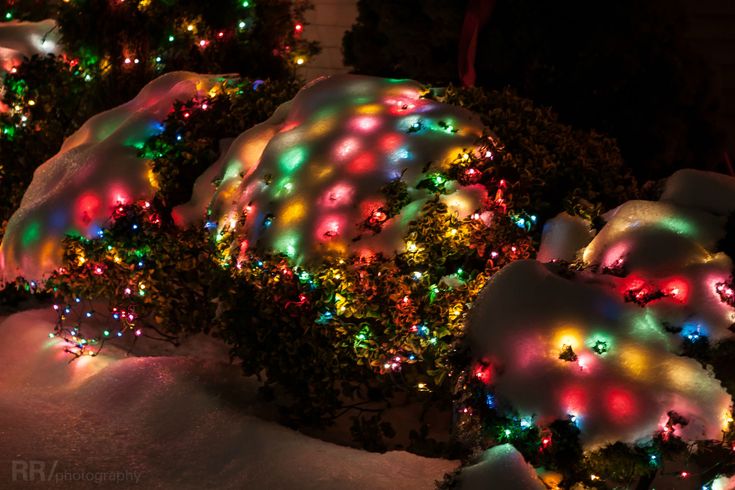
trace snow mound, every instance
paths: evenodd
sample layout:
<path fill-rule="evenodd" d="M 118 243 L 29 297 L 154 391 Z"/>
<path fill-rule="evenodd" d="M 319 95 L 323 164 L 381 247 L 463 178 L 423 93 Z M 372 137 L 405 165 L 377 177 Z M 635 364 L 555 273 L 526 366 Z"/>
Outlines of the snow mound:
<path fill-rule="evenodd" d="M 591 228 L 590 223 L 580 217 L 572 216 L 565 212 L 563 212 L 545 223 L 543 228 L 541 245 L 536 259 L 542 262 L 549 262 L 557 260 L 570 262 L 576 259 L 577 253 L 591 241 L 594 236 L 594 232 Z"/>
<path fill-rule="evenodd" d="M 420 98 L 425 90 L 416 82 L 360 76 L 342 75 L 319 80 L 306 87 L 265 122 L 240 135 L 225 154 L 196 182 L 193 202 L 178 209 L 178 221 L 191 223 L 201 219 L 207 210 L 208 218 L 219 230 L 237 228 L 237 245 L 244 239 L 251 246 L 282 252 L 298 261 L 311 259 L 326 253 L 389 253 L 403 248 L 403 239 L 409 221 L 414 218 L 429 193 L 416 187 L 426 176 L 425 167 L 430 161 L 438 165 L 458 157 L 466 148 L 470 148 L 484 130 L 479 118 L 466 110 Z M 396 218 L 385 220 L 378 209 L 387 202 L 380 188 L 400 177 L 407 183 L 411 201 Z M 480 185 L 453 190 L 444 200 L 461 218 L 473 214 L 487 194 Z M 377 236 L 360 225 L 373 217 L 385 223 Z M 246 214 L 245 222 L 237 223 L 242 214 Z"/>
<path fill-rule="evenodd" d="M 369 453 L 317 440 L 257 417 L 256 381 L 242 376 L 239 369 L 216 360 L 190 357 L 129 357 L 112 346 L 97 357 L 80 359 L 71 363 L 58 340 L 47 337 L 53 326 L 53 312 L 37 310 L 14 315 L 0 324 L 0 357 L 8 364 L 0 372 L 0 423 L 4 437 L 0 449 L 0 466 L 11 469 L 12 461 L 44 461 L 47 473 L 55 460 L 57 478 L 80 473 L 130 472 L 129 478 L 112 486 L 116 488 L 215 488 L 230 489 L 253 488 L 305 489 L 426 489 L 457 465 L 453 462 L 419 457 L 405 452 Z M 56 487 L 101 488 L 98 481 L 58 481 Z"/>
<path fill-rule="evenodd" d="M 494 366 L 491 383 L 499 399 L 505 399 L 525 417 L 535 416 L 542 425 L 557 419 L 572 418 L 581 430 L 581 438 L 588 448 L 619 440 L 633 442 L 647 439 L 663 428 L 687 440 L 719 438 L 732 399 L 713 375 L 694 360 L 679 355 L 683 342 L 696 342 L 702 337 L 718 340 L 733 335 L 728 328 L 735 320 L 735 310 L 722 299 L 733 265 L 731 259 L 714 248 L 724 233 L 724 217 L 710 213 L 703 197 L 694 208 L 672 202 L 629 201 L 607 215 L 608 222 L 582 253 L 587 268 L 582 272 L 559 274 L 557 265 L 531 261 L 514 262 L 493 277 L 478 298 L 468 318 L 468 334 L 478 358 L 485 358 Z M 687 425 L 669 424 L 671 410 L 687 419 Z M 734 183 L 713 175 L 723 189 Z M 549 250 L 564 242 L 556 233 Z M 577 229 L 569 226 L 570 241 L 576 240 Z M 678 179 L 669 188 L 684 185 Z M 706 176 L 692 181 L 697 186 Z"/>
<path fill-rule="evenodd" d="M 464 468 L 460 475 L 460 487 L 464 490 L 482 490 L 490 488 L 522 490 L 542 490 L 547 487 L 539 480 L 533 467 L 526 462 L 521 454 L 511 444 L 503 444 L 491 448 L 485 451 L 480 462 L 474 465 Z"/>
<path fill-rule="evenodd" d="M 37 22 L 27 22 L 13 21 L 0 23 L 0 73 L 10 71 L 12 67 L 18 64 L 25 58 L 29 58 L 35 55 L 58 54 L 60 50 L 60 34 L 55 21 L 50 19 Z"/>
<path fill-rule="evenodd" d="M 29 280 L 39 280 L 62 264 L 62 251 L 61 241 L 66 234 L 79 234 L 89 237 L 95 236 L 118 204 L 154 197 L 155 189 L 147 161 L 137 157 L 138 148 L 151 136 L 161 131 L 163 122 L 176 99 L 184 100 L 206 93 L 216 86 L 221 77 L 183 72 L 174 72 L 162 76 L 146 85 L 136 97 L 127 103 L 92 117 L 65 141 L 60 151 L 37 169 L 17 211 L 10 218 L 0 250 L 0 265 L 3 281 L 14 280 L 19 274 Z"/>
<path fill-rule="evenodd" d="M 735 192 L 735 180 L 725 175 L 693 169 L 682 169 L 673 174 L 667 181 L 661 200 L 671 202 L 683 206 L 703 210 L 718 215 L 726 215 L 735 211 L 735 200 L 733 196 Z"/>

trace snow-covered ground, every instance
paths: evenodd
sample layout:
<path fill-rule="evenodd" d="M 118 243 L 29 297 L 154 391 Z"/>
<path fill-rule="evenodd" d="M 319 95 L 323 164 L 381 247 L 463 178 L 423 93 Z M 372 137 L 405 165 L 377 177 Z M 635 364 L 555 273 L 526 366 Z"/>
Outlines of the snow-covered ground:
<path fill-rule="evenodd" d="M 269 410 L 256 400 L 257 381 L 243 377 L 239 368 L 228 364 L 225 347 L 197 339 L 197 347 L 205 346 L 198 358 L 189 344 L 175 350 L 164 344 L 156 344 L 164 356 L 128 356 L 125 350 L 107 347 L 99 357 L 81 359 L 70 363 L 58 340 L 47 337 L 53 326 L 54 313 L 50 308 L 21 312 L 0 322 L 0 359 L 4 360 L 0 376 L 0 488 L 93 488 L 344 489 L 427 489 L 456 467 L 456 462 L 425 458 L 405 452 L 370 453 L 311 438 L 261 417 Z"/>

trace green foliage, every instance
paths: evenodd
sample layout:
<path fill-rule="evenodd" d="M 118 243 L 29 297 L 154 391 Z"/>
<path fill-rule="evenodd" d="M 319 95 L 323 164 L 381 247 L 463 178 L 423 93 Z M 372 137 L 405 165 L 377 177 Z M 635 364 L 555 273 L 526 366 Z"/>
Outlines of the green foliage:
<path fill-rule="evenodd" d="M 408 251 L 391 257 L 330 259 L 307 269 L 291 266 L 286 257 L 252 252 L 238 255 L 233 271 L 236 286 L 229 290 L 230 297 L 221 301 L 225 307 L 222 336 L 233 348 L 233 355 L 241 360 L 247 374 L 263 373 L 269 382 L 283 387 L 296 401 L 284 411 L 291 419 L 313 423 L 331 419 L 351 400 L 356 411 L 362 403 L 386 403 L 396 390 L 415 398 L 423 391 L 434 391 L 437 399 L 448 400 L 450 388 L 448 375 L 453 368 L 450 359 L 456 341 L 462 336 L 464 316 L 470 304 L 489 276 L 507 262 L 531 255 L 530 240 L 500 212 L 489 224 L 473 219 L 457 220 L 438 199 L 429 201 L 410 227 L 406 240 L 413 245 Z M 453 274 L 459 283 L 450 285 L 440 279 Z M 504 252 L 492 258 L 491 249 Z M 226 243 L 230 236 L 224 235 L 221 240 Z"/>
<path fill-rule="evenodd" d="M 647 477 L 657 469 L 651 463 L 650 455 L 644 448 L 628 445 L 621 442 L 616 442 L 591 453 L 586 458 L 589 467 L 594 468 L 595 474 L 605 481 L 628 488 L 632 487 L 637 480 Z"/>
<path fill-rule="evenodd" d="M 0 0 L 0 20 L 33 21 L 39 21 L 50 18 L 63 0 Z"/>
<path fill-rule="evenodd" d="M 163 223 L 149 203 L 137 203 L 130 205 L 121 205 L 117 208 L 109 225 L 98 238 L 90 240 L 83 237 L 68 237 L 65 242 L 64 266 L 48 279 L 47 288 L 54 292 L 61 306 L 57 309 L 59 317 L 55 333 L 69 342 L 68 351 L 76 355 L 95 355 L 106 341 L 117 336 L 139 336 L 150 328 L 164 338 L 175 341 L 178 336 L 209 330 L 216 312 L 216 298 L 227 276 L 213 261 L 213 250 L 208 237 L 203 230 L 181 230 L 168 223 Z M 112 327 L 102 334 L 84 328 L 85 318 L 107 318 Z"/>
<path fill-rule="evenodd" d="M 4 222 L 18 206 L 37 166 L 57 152 L 64 138 L 85 121 L 95 111 L 93 102 L 85 97 L 88 88 L 79 67 L 72 67 L 61 58 L 49 57 L 34 57 L 18 66 L 15 73 L 7 73 L 3 79 L 4 91 L 1 103 L 7 106 L 12 110 L 0 113 L 0 191 L 3 197 L 0 207 L 0 223 Z"/>
<path fill-rule="evenodd" d="M 477 85 L 490 89 L 514 88 L 523 96 L 555 109 L 564 121 L 577 127 L 597 129 L 618 139 L 625 160 L 641 180 L 662 178 L 677 168 L 712 166 L 721 156 L 718 134 L 712 123 L 716 106 L 707 67 L 691 50 L 686 35 L 687 20 L 681 2 L 662 0 L 595 2 L 580 0 L 553 2 L 534 0 L 497 0 L 489 21 L 477 38 Z M 358 73 L 403 78 L 412 78 L 439 85 L 457 83 L 459 38 L 468 1 L 359 0 L 358 19 L 343 40 L 345 62 Z"/>
<path fill-rule="evenodd" d="M 246 130 L 270 117 L 279 105 L 293 98 L 298 89 L 298 84 L 292 79 L 281 81 L 224 80 L 216 94 L 198 99 L 177 102 L 164 123 L 164 131 L 146 142 L 139 155 L 151 159 L 158 186 L 158 196 L 167 209 L 189 200 L 194 182 L 219 156 L 221 140 L 236 137 Z"/>
<path fill-rule="evenodd" d="M 49 293 L 39 288 L 35 282 L 30 283 L 18 277 L 14 282 L 4 285 L 0 292 L 0 315 L 12 313 L 29 307 L 29 305 L 38 306 L 52 296 Z"/>
<path fill-rule="evenodd" d="M 3 196 L 0 212 L 0 223 L 4 223 L 17 207 L 35 169 L 59 150 L 62 141 L 91 116 L 129 100 L 147 83 L 165 71 L 186 70 L 207 73 L 230 73 L 257 78 L 272 78 L 279 81 L 263 85 L 264 95 L 231 99 L 216 99 L 213 113 L 221 115 L 229 108 L 233 111 L 227 118 L 231 131 L 223 130 L 224 124 L 218 124 L 220 135 L 235 134 L 270 115 L 276 104 L 291 97 L 295 90 L 295 59 L 300 56 L 309 57 L 319 50 L 314 43 L 304 41 L 294 29 L 295 22 L 302 22 L 309 2 L 283 0 L 260 2 L 253 0 L 245 7 L 242 1 L 227 1 L 217 5 L 189 0 L 118 2 L 106 0 L 85 0 L 42 2 L 24 1 L 3 3 L 15 19 L 37 20 L 49 17 L 56 18 L 62 31 L 65 56 L 35 57 L 18 65 L 15 72 L 6 74 L 0 107 L 8 106 L 9 110 L 0 113 L 0 192 Z M 166 198 L 180 203 L 196 172 L 205 163 L 198 161 L 182 168 L 181 181 L 173 181 Z M 198 143 L 209 159 L 217 149 L 211 133 L 202 134 Z M 204 133 L 213 116 L 199 115 L 197 131 Z M 176 171 L 171 167 L 160 170 L 165 175 Z M 250 103 L 256 103 L 255 111 L 245 106 Z M 206 41 L 205 46 L 197 45 L 202 40 Z"/>
<path fill-rule="evenodd" d="M 636 197 L 637 187 L 628 167 L 624 164 L 614 141 L 593 131 L 578 130 L 560 122 L 551 110 L 538 107 L 531 101 L 515 95 L 510 90 L 498 91 L 476 88 L 461 88 L 449 87 L 438 100 L 463 107 L 479 114 L 485 124 L 497 137 L 502 144 L 503 153 L 493 162 L 494 172 L 511 183 L 508 192 L 518 208 L 533 209 L 541 222 L 562 210 L 590 218 L 625 201 Z"/>
<path fill-rule="evenodd" d="M 580 431 L 578 427 L 570 420 L 556 420 L 549 425 L 549 430 L 551 443 L 542 454 L 542 465 L 550 469 L 561 472 L 564 477 L 564 480 L 568 485 L 586 477 L 583 473 L 583 450 L 579 439 Z"/>
<path fill-rule="evenodd" d="M 214 73 L 238 73 L 244 76 L 287 78 L 292 75 L 291 56 L 310 55 L 316 51 L 316 46 L 298 38 L 294 30 L 294 17 L 301 18 L 309 5 L 303 1 L 294 3 L 289 0 L 252 1 L 245 6 L 243 1 L 229 0 L 213 4 L 192 0 L 110 2 L 109 0 L 76 0 L 61 5 L 56 15 L 67 47 L 73 53 L 102 60 L 106 65 L 108 80 L 112 83 L 131 77 L 151 80 L 163 69 L 168 71 L 183 70 Z M 140 59 L 139 63 L 124 64 L 125 58 Z"/>

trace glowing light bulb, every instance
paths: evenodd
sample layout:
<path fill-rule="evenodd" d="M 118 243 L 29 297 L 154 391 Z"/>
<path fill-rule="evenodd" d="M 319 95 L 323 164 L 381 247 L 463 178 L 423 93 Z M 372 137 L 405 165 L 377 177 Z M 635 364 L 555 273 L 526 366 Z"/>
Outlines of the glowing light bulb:
<path fill-rule="evenodd" d="M 300 57 L 296 59 L 297 66 L 298 65 L 303 65 L 305 61 L 306 60 L 302 57 Z"/>

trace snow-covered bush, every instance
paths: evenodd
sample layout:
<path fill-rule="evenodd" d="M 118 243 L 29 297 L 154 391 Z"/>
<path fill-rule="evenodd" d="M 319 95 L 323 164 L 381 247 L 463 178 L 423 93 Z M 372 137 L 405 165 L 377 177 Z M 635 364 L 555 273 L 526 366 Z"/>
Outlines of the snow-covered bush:
<path fill-rule="evenodd" d="M 0 208 L 0 223 L 4 223 L 18 206 L 23 192 L 30 182 L 35 169 L 56 153 L 64 140 L 92 116 L 129 100 L 149 82 L 164 72 L 184 69 L 212 73 L 233 73 L 237 76 L 295 81 L 295 67 L 319 50 L 315 43 L 303 39 L 295 26 L 303 26 L 303 12 L 310 7 L 308 1 L 275 0 L 224 3 L 213 9 L 208 3 L 173 0 L 165 2 L 112 2 L 105 0 L 78 2 L 21 1 L 0 2 L 0 70 L 6 88 L 0 101 L 0 194 L 4 195 Z M 35 20 L 39 22 L 5 22 L 6 19 Z"/>
<path fill-rule="evenodd" d="M 644 465 L 663 461 L 666 451 L 696 441 L 724 441 L 698 444 L 701 452 L 710 446 L 721 447 L 720 460 L 731 458 L 732 398 L 716 376 L 732 381 L 730 370 L 713 370 L 684 355 L 732 340 L 732 326 L 735 322 L 732 258 L 720 250 L 728 218 L 735 210 L 735 178 L 685 169 L 671 176 L 659 201 L 630 201 L 605 214 L 606 225 L 579 253 L 579 260 L 573 266 L 553 259 L 569 257 L 564 241 L 554 235 L 569 233 L 569 227 L 550 224 L 544 240 L 563 246 L 548 248 L 544 256 L 553 262 L 522 261 L 513 263 L 494 276 L 477 299 L 468 319 L 468 334 L 477 363 L 470 375 L 483 393 L 482 404 L 467 403 L 486 424 L 485 436 L 495 441 L 520 443 L 527 450 L 525 433 L 538 424 L 540 434 L 525 455 L 535 461 L 559 442 L 545 427 L 556 420 L 566 421 L 578 428 L 581 444 L 590 451 L 619 441 L 640 446 Z M 617 478 L 609 471 L 591 471 L 614 482 Z M 569 466 L 565 476 L 579 478 Z M 688 474 L 694 471 L 684 465 L 680 470 Z"/>
<path fill-rule="evenodd" d="M 82 322 L 90 300 L 106 299 L 110 317 L 135 307 L 135 327 L 110 329 L 132 334 L 150 324 L 167 334 L 180 333 L 177 305 L 216 300 L 218 314 L 211 327 L 229 342 L 247 373 L 264 373 L 269 384 L 285 387 L 293 397 L 288 414 L 312 422 L 333 416 L 347 399 L 376 401 L 382 407 L 397 391 L 410 399 L 448 401 L 455 343 L 463 334 L 464 314 L 484 282 L 504 264 L 530 256 L 536 220 L 535 197 L 545 193 L 594 199 L 607 189 L 608 181 L 559 182 L 551 189 L 528 177 L 536 167 L 528 152 L 509 157 L 500 141 L 470 111 L 435 100 L 416 82 L 357 77 L 337 77 L 310 84 L 266 121 L 249 129 L 273 108 L 289 87 L 179 73 L 158 78 L 129 103 L 94 117 L 67 140 L 61 152 L 39 169 L 19 211 L 12 217 L 1 250 L 6 280 L 19 275 L 35 281 L 63 266 L 67 273 L 56 276 L 60 321 L 58 332 L 70 340 L 74 353 L 94 352 L 104 338 L 68 322 L 76 316 L 64 312 L 81 308 Z M 210 229 L 217 264 L 233 276 L 227 285 L 206 282 L 218 274 L 198 274 L 206 294 L 186 294 L 181 287 L 189 271 L 174 260 L 203 244 L 176 243 L 179 238 L 171 227 L 149 230 L 150 250 L 171 247 L 166 257 L 143 260 L 145 270 L 135 269 L 134 252 L 118 236 L 117 220 L 107 221 L 120 205 L 147 200 L 163 219 Z M 213 165 L 196 181 L 192 202 L 167 211 L 181 201 L 193 176 L 209 162 Z M 568 145 L 549 138 L 532 151 L 551 155 Z M 223 143 L 221 156 L 215 161 L 219 136 L 236 138 Z M 62 239 L 69 232 L 84 237 L 67 240 L 65 260 Z M 514 114 L 509 108 L 509 123 L 524 128 Z M 132 298 L 140 281 L 149 289 Z M 543 126 L 543 113 L 534 113 L 535 124 Z M 584 169 L 583 160 L 569 162 L 571 167 Z M 194 317 L 180 323 L 193 330 Z M 553 127 L 567 134 L 568 130 L 554 122 Z M 198 266 L 210 267 L 207 257 Z"/>

